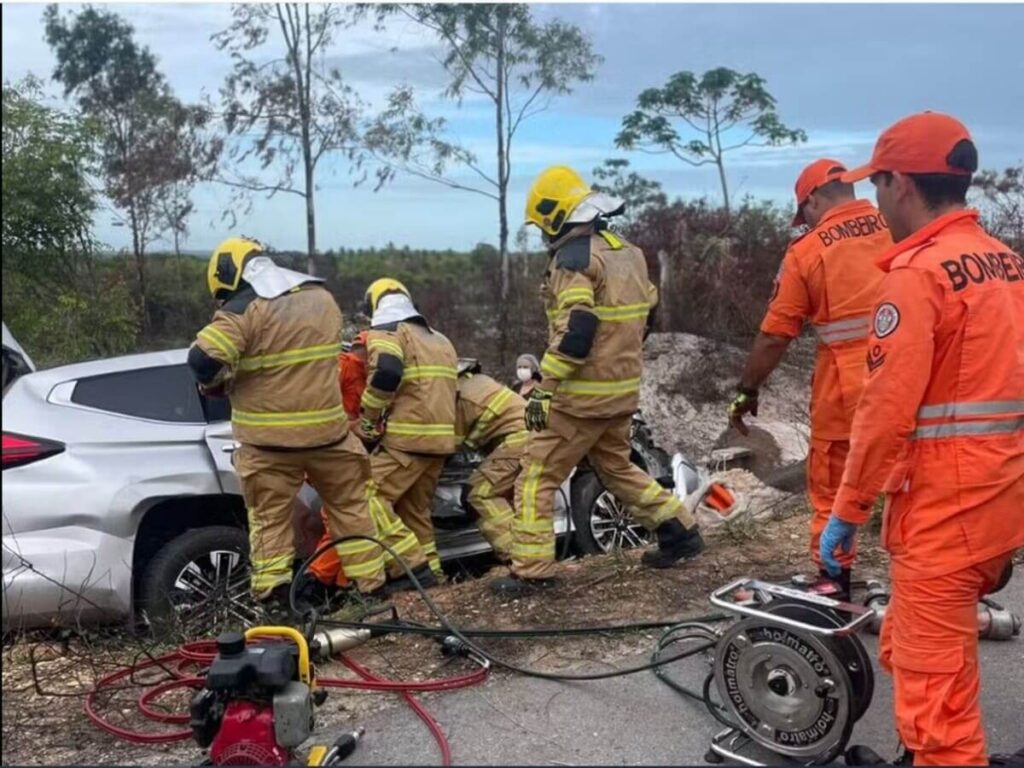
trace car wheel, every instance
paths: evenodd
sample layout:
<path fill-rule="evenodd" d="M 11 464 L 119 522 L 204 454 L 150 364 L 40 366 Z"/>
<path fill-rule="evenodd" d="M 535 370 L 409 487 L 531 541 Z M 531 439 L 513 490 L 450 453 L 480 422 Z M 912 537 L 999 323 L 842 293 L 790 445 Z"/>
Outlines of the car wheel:
<path fill-rule="evenodd" d="M 145 567 L 140 590 L 141 608 L 150 625 L 160 631 L 172 631 L 183 637 L 209 636 L 229 628 L 238 628 L 256 623 L 260 617 L 249 595 L 249 544 L 245 530 L 226 526 L 212 526 L 186 531 L 163 546 Z"/>
<path fill-rule="evenodd" d="M 588 472 L 573 483 L 572 498 L 573 544 L 580 554 L 600 554 L 623 549 L 647 546 L 653 540 L 652 534 L 635 521 L 629 510 L 602 485 L 596 473 Z"/>

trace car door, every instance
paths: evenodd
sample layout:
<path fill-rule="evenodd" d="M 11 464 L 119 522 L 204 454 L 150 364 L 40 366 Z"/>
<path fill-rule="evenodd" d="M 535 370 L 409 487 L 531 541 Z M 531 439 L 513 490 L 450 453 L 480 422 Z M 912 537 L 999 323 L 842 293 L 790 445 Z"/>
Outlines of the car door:
<path fill-rule="evenodd" d="M 232 463 L 233 455 L 238 445 L 233 437 L 230 417 L 231 413 L 230 402 L 227 398 L 212 397 L 201 394 L 204 410 L 208 424 L 204 432 L 204 438 L 217 472 L 219 482 L 223 493 L 241 495 L 241 488 Z"/>
<path fill-rule="evenodd" d="M 239 445 L 233 437 L 230 419 L 230 401 L 226 398 L 216 398 L 201 394 L 208 424 L 205 430 L 204 438 L 215 466 L 222 491 L 226 494 L 242 495 L 241 486 L 232 462 L 233 456 Z M 293 524 L 297 554 L 303 558 L 313 552 L 323 530 L 320 515 L 320 500 L 315 490 L 307 483 L 303 484 L 293 506 Z"/>

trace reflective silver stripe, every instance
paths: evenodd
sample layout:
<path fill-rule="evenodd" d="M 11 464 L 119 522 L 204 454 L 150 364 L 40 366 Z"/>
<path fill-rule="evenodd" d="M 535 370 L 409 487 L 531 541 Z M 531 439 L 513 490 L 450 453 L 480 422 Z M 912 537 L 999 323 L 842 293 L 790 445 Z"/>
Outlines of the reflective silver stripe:
<path fill-rule="evenodd" d="M 956 402 L 924 406 L 920 408 L 917 415 L 919 419 L 943 418 L 954 417 L 960 415 L 991 415 L 1002 414 L 1011 415 L 1020 412 L 1024 412 L 1024 400 L 1007 400 L 1005 401 Z"/>
<path fill-rule="evenodd" d="M 821 342 L 827 344 L 833 342 L 851 340 L 861 338 L 867 338 L 870 332 L 871 321 L 868 315 L 821 324 L 817 324 L 813 326 L 818 335 Z"/>
<path fill-rule="evenodd" d="M 993 434 L 1012 433 L 1024 429 L 1024 415 L 1009 420 L 971 421 L 958 422 L 930 425 L 918 427 L 912 435 L 912 439 L 929 439 L 969 435 Z"/>

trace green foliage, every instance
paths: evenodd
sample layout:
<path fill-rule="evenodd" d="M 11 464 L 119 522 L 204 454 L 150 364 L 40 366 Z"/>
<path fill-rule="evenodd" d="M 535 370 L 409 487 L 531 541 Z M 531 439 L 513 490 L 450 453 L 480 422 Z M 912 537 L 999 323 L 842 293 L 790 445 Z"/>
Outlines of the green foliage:
<path fill-rule="evenodd" d="M 755 73 L 742 73 L 720 66 L 699 76 L 689 70 L 673 74 L 662 88 L 646 88 L 638 97 L 636 110 L 624 118 L 620 132 L 616 138 L 616 146 L 625 149 L 638 149 L 655 153 L 669 153 L 691 166 L 716 165 L 719 172 L 724 204 L 728 212 L 730 203 L 723 159 L 727 153 L 748 146 L 779 146 L 804 142 L 807 138 L 803 130 L 789 128 L 783 124 L 776 110 L 776 101 L 767 90 L 765 80 Z"/>
<path fill-rule="evenodd" d="M 47 108 L 40 103 L 41 94 L 39 81 L 30 77 L 16 84 L 4 83 L 2 102 L 2 168 L 2 243 L 4 271 L 13 270 L 32 277 L 38 281 L 53 278 L 76 268 L 80 259 L 92 249 L 90 227 L 95 205 L 87 177 L 95 162 L 92 146 L 94 134 L 91 126 L 79 117 Z"/>
<path fill-rule="evenodd" d="M 648 179 L 629 169 L 630 164 L 628 160 L 619 158 L 605 159 L 602 165 L 593 169 L 592 174 L 595 180 L 592 184 L 593 189 L 620 198 L 626 202 L 625 212 L 616 219 L 616 223 L 628 228 L 648 209 L 666 206 L 668 201 L 660 182 Z"/>
<path fill-rule="evenodd" d="M 42 105 L 38 81 L 31 78 L 13 85 L 5 82 L 3 89 L 2 243 L 3 253 L 3 309 L 5 322 L 39 366 L 131 351 L 135 347 L 138 328 L 137 308 L 121 274 L 95 261 L 91 223 L 96 201 L 87 177 L 96 163 L 93 152 L 94 126 L 76 115 L 64 113 Z"/>

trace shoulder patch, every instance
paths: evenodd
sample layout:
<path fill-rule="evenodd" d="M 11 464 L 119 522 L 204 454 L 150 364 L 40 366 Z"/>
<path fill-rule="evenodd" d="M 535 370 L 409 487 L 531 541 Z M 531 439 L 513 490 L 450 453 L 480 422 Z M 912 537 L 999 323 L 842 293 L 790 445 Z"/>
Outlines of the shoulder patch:
<path fill-rule="evenodd" d="M 581 272 L 587 269 L 590 263 L 591 251 L 591 242 L 589 237 L 578 237 L 568 242 L 557 251 L 555 258 L 556 267 L 576 272 Z"/>
<path fill-rule="evenodd" d="M 880 305 L 876 309 L 873 321 L 873 332 L 876 338 L 881 339 L 886 337 L 894 332 L 898 327 L 900 320 L 900 314 L 896 305 L 891 302 L 885 302 Z"/>
<path fill-rule="evenodd" d="M 232 314 L 242 315 L 246 309 L 258 296 L 252 288 L 248 286 L 239 291 L 220 307 L 221 310 Z"/>

